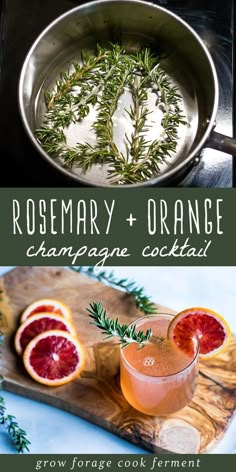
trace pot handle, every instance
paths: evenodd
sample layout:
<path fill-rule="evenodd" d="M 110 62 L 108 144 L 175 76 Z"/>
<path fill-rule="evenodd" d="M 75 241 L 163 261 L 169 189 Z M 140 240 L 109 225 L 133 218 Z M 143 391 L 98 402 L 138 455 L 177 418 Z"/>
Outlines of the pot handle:
<path fill-rule="evenodd" d="M 236 139 L 226 136 L 215 131 L 212 131 L 210 136 L 206 144 L 206 147 L 210 147 L 210 148 L 218 150 L 228 154 L 230 154 L 236 157 Z"/>

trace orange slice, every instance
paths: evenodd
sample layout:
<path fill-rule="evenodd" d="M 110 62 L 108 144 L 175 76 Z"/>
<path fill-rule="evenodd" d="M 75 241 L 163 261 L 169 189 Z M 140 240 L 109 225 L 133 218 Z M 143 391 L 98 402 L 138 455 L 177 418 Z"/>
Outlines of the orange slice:
<path fill-rule="evenodd" d="M 84 365 L 84 361 L 85 357 L 83 348 L 79 341 L 69 333 L 58 330 L 51 330 L 40 334 L 31 340 L 24 351 L 23 358 L 24 366 L 31 377 L 39 383 L 49 386 L 59 386 L 68 383 L 77 377 L 81 371 Z"/>
<path fill-rule="evenodd" d="M 76 335 L 75 330 L 71 323 L 60 315 L 49 313 L 42 313 L 33 315 L 26 319 L 19 327 L 16 332 L 15 337 L 15 348 L 18 354 L 21 355 L 27 345 L 34 337 L 43 332 L 54 329 L 70 332 L 71 334 Z"/>
<path fill-rule="evenodd" d="M 29 317 L 35 314 L 40 313 L 46 313 L 44 312 L 58 314 L 64 317 L 69 320 L 73 319 L 72 318 L 72 314 L 70 308 L 64 303 L 58 300 L 54 299 L 47 298 L 45 299 L 41 299 L 37 300 L 28 306 L 24 311 L 21 317 L 21 322 L 23 322 Z"/>
<path fill-rule="evenodd" d="M 223 317 L 217 313 L 207 308 L 197 307 L 186 309 L 177 314 L 170 323 L 168 330 L 168 337 L 173 340 L 180 348 L 186 352 L 191 351 L 193 339 L 197 338 L 199 345 L 199 354 L 202 359 L 208 359 L 218 354 L 224 350 L 230 342 L 231 336 L 230 327 Z"/>

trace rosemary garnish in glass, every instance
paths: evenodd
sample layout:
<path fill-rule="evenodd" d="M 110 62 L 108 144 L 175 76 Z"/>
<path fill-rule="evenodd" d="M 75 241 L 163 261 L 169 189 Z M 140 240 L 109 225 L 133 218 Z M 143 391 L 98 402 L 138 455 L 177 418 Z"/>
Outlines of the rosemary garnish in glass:
<path fill-rule="evenodd" d="M 142 330 L 136 331 L 135 329 L 135 325 L 120 324 L 118 317 L 114 320 L 106 316 L 106 312 L 100 302 L 94 302 L 90 304 L 90 308 L 87 308 L 89 315 L 94 321 L 90 323 L 101 329 L 103 334 L 106 335 L 105 339 L 108 339 L 112 337 L 116 337 L 119 338 L 119 343 L 124 347 L 131 343 L 137 343 L 141 347 L 148 342 L 152 335 L 152 330 L 148 329 L 145 334 Z"/>
<path fill-rule="evenodd" d="M 181 110 L 181 98 L 176 87 L 172 84 L 165 72 L 161 69 L 159 57 L 148 48 L 143 48 L 135 53 L 128 53 L 118 44 L 111 44 L 109 48 L 103 48 L 98 45 L 96 55 L 82 53 L 81 63 L 73 63 L 69 71 L 61 73 L 60 78 L 56 83 L 54 90 L 45 94 L 46 102 L 46 111 L 44 125 L 35 131 L 37 138 L 43 149 L 52 157 L 58 157 L 63 160 L 65 166 L 78 166 L 85 172 L 96 164 L 108 164 L 108 183 L 113 184 L 131 184 L 148 180 L 159 173 L 161 164 L 176 151 L 179 125 L 186 122 Z M 95 134 L 97 143 L 85 142 L 81 139 L 75 146 L 68 144 L 67 135 L 68 129 L 71 124 L 82 123 L 92 110 L 95 116 L 91 129 Z M 123 110 L 123 119 L 127 120 L 133 131 L 125 134 L 122 146 L 114 140 L 114 126 L 115 114 L 120 106 L 119 102 L 125 95 L 130 97 L 132 103 L 128 108 Z M 162 115 L 160 136 L 153 139 L 153 131 L 156 127 L 155 116 L 157 112 Z M 150 96 L 155 97 L 154 109 L 150 109 L 149 102 Z"/>

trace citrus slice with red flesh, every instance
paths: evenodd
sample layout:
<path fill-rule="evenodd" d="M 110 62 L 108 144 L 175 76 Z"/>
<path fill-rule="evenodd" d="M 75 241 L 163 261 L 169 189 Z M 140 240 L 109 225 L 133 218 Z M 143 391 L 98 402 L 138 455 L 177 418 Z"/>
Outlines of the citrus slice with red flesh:
<path fill-rule="evenodd" d="M 58 330 L 51 330 L 40 334 L 31 340 L 24 351 L 23 358 L 24 366 L 31 377 L 39 383 L 49 386 L 59 386 L 68 383 L 77 377 L 81 371 L 84 365 L 84 361 L 85 357 L 83 348 L 79 341 L 69 333 Z"/>
<path fill-rule="evenodd" d="M 207 308 L 197 307 L 186 309 L 175 315 L 168 328 L 168 338 L 172 339 L 177 344 L 179 348 L 187 353 L 192 352 L 193 340 L 197 338 L 199 346 L 199 355 L 201 359 L 208 359 L 218 354 L 224 350 L 230 342 L 231 336 L 230 328 L 228 324 L 221 315 Z"/>
<path fill-rule="evenodd" d="M 26 319 L 19 327 L 16 332 L 15 337 L 15 348 L 18 354 L 21 355 L 29 342 L 36 336 L 41 333 L 50 330 L 55 329 L 69 332 L 74 335 L 76 334 L 73 326 L 68 320 L 64 318 L 60 315 L 49 313 L 42 313 L 33 315 Z"/>
<path fill-rule="evenodd" d="M 45 298 L 46 299 L 41 299 L 37 300 L 31 304 L 26 308 L 22 314 L 21 319 L 20 321 L 23 322 L 28 318 L 34 315 L 34 314 L 43 313 L 48 312 L 46 313 L 51 313 L 60 315 L 69 320 L 73 319 L 72 318 L 72 314 L 70 308 L 64 303 L 60 301 L 55 299 Z"/>

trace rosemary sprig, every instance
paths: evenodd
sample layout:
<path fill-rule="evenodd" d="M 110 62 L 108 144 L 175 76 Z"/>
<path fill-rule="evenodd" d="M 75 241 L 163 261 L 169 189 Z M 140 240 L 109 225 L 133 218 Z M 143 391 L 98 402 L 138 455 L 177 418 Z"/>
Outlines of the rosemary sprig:
<path fill-rule="evenodd" d="M 144 140 L 143 136 L 140 136 L 148 129 L 144 127 L 147 117 L 150 113 L 147 107 L 145 107 L 148 96 L 147 91 L 143 86 L 143 81 L 141 82 L 140 76 L 136 75 L 133 82 L 130 87 L 134 104 L 133 108 L 131 105 L 129 115 L 134 125 L 134 130 L 131 136 L 130 145 L 130 153 L 136 162 L 138 160 L 143 147 L 142 145 Z M 140 138 L 142 142 L 141 145 Z"/>
<path fill-rule="evenodd" d="M 16 420 L 15 416 L 6 413 L 6 409 L 5 402 L 2 396 L 0 396 L 0 425 L 1 425 L 5 428 L 13 443 L 18 453 L 23 453 L 27 450 L 29 453 L 29 448 L 30 442 L 27 438 L 26 432 L 22 429 L 19 426 Z"/>
<path fill-rule="evenodd" d="M 129 54 L 118 44 L 111 44 L 109 48 L 101 48 L 98 44 L 96 56 L 82 53 L 82 63 L 73 63 L 73 72 L 63 72 L 57 82 L 54 91 L 45 93 L 47 109 L 43 126 L 36 130 L 38 140 L 46 152 L 53 157 L 57 156 L 63 160 L 65 166 L 79 166 L 85 173 L 92 165 L 108 163 L 108 183 L 113 184 L 122 184 L 142 182 L 151 178 L 159 173 L 161 164 L 176 151 L 178 139 L 178 128 L 180 124 L 187 124 L 180 108 L 181 97 L 178 92 L 160 66 L 158 57 L 147 48 L 142 49 L 135 54 Z M 113 136 L 113 123 L 114 115 L 118 107 L 119 98 L 123 95 L 125 90 L 130 92 L 133 103 L 130 110 L 126 110 L 134 130 L 129 138 L 125 133 L 124 142 L 127 154 L 122 153 Z M 94 106 L 96 117 L 92 126 L 97 138 L 96 145 L 86 142 L 79 142 L 73 147 L 67 144 L 66 131 L 70 124 L 82 121 L 89 113 Z M 150 93 L 155 93 L 157 97 L 156 105 L 163 114 L 161 135 L 153 141 L 148 140 L 147 133 L 151 126 L 147 121 L 148 116 L 151 112 L 147 104 Z"/>
<path fill-rule="evenodd" d="M 90 79 L 91 77 L 87 75 L 91 70 L 95 68 L 99 62 L 103 60 L 106 57 L 107 51 L 98 46 L 97 56 L 96 57 L 86 54 L 82 51 L 81 57 L 82 61 L 82 65 L 76 62 L 73 63 L 74 71 L 72 74 L 67 72 L 61 73 L 60 80 L 57 81 L 56 86 L 54 91 L 50 93 L 48 92 L 45 93 L 47 103 L 47 107 L 50 111 L 55 103 L 60 103 L 60 101 L 68 96 L 68 91 L 70 92 L 72 88 L 80 84 L 80 82 L 83 78 Z"/>
<path fill-rule="evenodd" d="M 15 416 L 7 414 L 4 397 L 0 396 L 0 424 L 5 428 L 13 443 L 18 453 L 23 453 L 27 450 L 29 453 L 29 448 L 30 442 L 27 438 L 27 434 L 24 430 L 20 428 L 16 420 Z M 1 359 L 2 352 L 1 349 L 4 338 L 3 334 L 0 330 L 0 361 Z M 3 377 L 0 373 L 0 390 L 2 390 Z M 3 316 L 0 310 L 0 318 Z"/>
<path fill-rule="evenodd" d="M 142 330 L 136 331 L 135 329 L 135 325 L 131 326 L 125 324 L 121 325 L 118 319 L 114 320 L 106 316 L 106 312 L 100 302 L 95 302 L 90 304 L 90 308 L 87 308 L 89 315 L 94 321 L 90 323 L 101 329 L 103 334 L 106 335 L 105 339 L 113 337 L 118 337 L 121 345 L 122 343 L 122 347 L 125 347 L 129 344 L 135 342 L 141 347 L 149 340 L 152 335 L 152 330 L 148 329 L 145 334 Z"/>
<path fill-rule="evenodd" d="M 93 149 L 91 145 L 87 144 L 83 144 L 79 143 L 74 147 L 69 146 L 66 141 L 66 137 L 62 129 L 56 129 L 45 126 L 37 130 L 37 135 L 39 140 L 43 142 L 43 146 L 44 150 L 50 154 L 57 154 L 64 159 L 64 164 L 69 167 L 70 167 L 75 163 L 83 166 L 84 171 L 86 171 L 94 164 L 97 159 L 97 151 Z"/>
<path fill-rule="evenodd" d="M 148 148 L 146 155 L 133 167 L 133 172 L 142 176 L 144 168 L 145 169 L 146 176 L 159 171 L 159 163 L 164 161 L 166 157 L 171 155 L 170 153 L 176 151 L 177 141 L 177 132 L 179 124 L 186 124 L 185 118 L 181 114 L 179 103 L 180 97 L 178 93 L 177 88 L 171 85 L 169 80 L 159 66 L 157 64 L 150 73 L 150 76 L 153 83 L 159 99 L 159 106 L 163 111 L 163 118 L 161 123 L 162 127 L 162 131 L 159 139 L 153 141 Z M 155 172 L 153 166 L 154 164 L 156 167 Z"/>
<path fill-rule="evenodd" d="M 118 101 L 123 93 L 132 69 L 132 64 L 128 61 L 126 56 L 122 56 L 122 48 L 117 52 L 115 49 L 111 62 L 116 64 L 115 65 L 114 73 L 115 81 L 111 86 L 111 81 L 107 81 L 104 85 L 103 91 L 98 102 L 99 105 L 97 118 L 92 128 L 96 131 L 97 139 L 97 150 L 99 157 L 112 165 L 114 161 L 124 162 L 124 155 L 120 152 L 113 139 L 113 116 L 117 108 Z"/>
<path fill-rule="evenodd" d="M 101 282 L 109 285 L 125 292 L 134 299 L 136 306 L 139 310 L 145 314 L 156 314 L 157 310 L 155 305 L 145 293 L 144 287 L 136 285 L 135 281 L 131 281 L 126 278 L 119 279 L 115 277 L 113 271 L 107 272 L 106 271 L 94 272 L 94 268 L 90 267 L 86 268 L 81 266 L 75 267 L 73 266 L 69 268 L 76 272 L 81 273 Z"/>
<path fill-rule="evenodd" d="M 145 68 L 149 68 L 153 63 L 154 58 L 149 51 L 146 49 L 141 51 L 135 56 L 131 56 L 132 59 L 136 67 L 133 72 L 133 80 L 130 80 L 129 87 L 133 103 L 126 112 L 131 120 L 134 129 L 130 138 L 125 134 L 127 144 L 126 145 L 127 156 L 125 161 L 115 162 L 109 170 L 110 179 L 109 183 L 134 183 L 138 180 L 133 171 L 134 165 L 143 155 L 150 143 L 144 138 L 149 128 L 147 125 L 147 118 L 151 111 L 147 108 L 148 90 L 150 80 L 148 71 L 147 75 L 142 78 L 141 74 L 142 74 Z M 151 177 L 151 173 L 148 177 L 147 178 Z"/>

